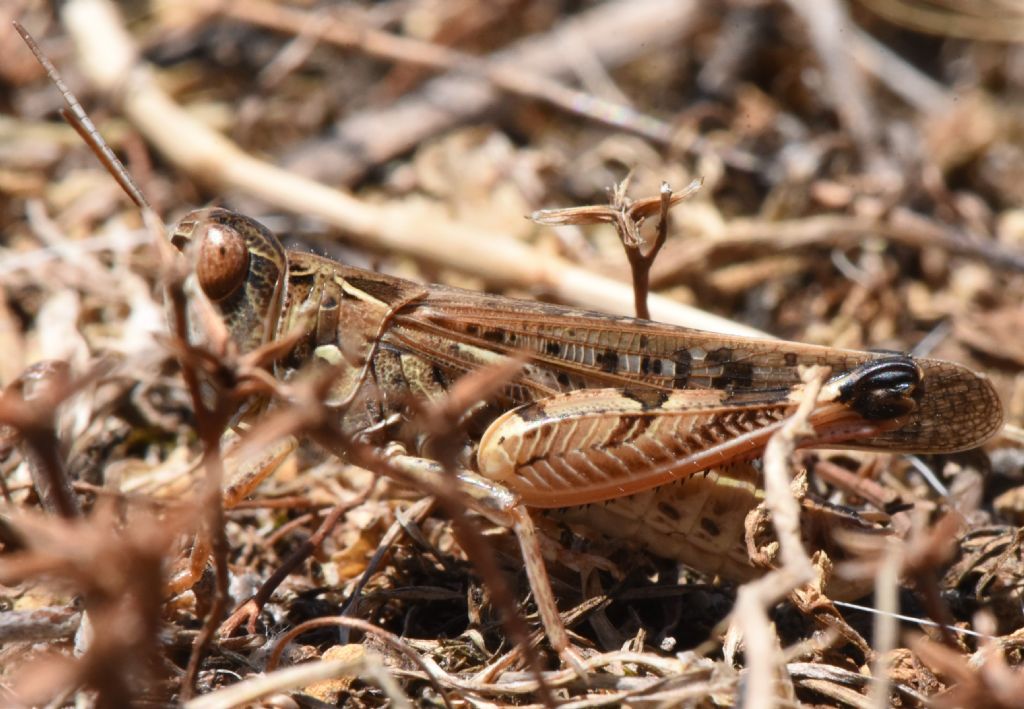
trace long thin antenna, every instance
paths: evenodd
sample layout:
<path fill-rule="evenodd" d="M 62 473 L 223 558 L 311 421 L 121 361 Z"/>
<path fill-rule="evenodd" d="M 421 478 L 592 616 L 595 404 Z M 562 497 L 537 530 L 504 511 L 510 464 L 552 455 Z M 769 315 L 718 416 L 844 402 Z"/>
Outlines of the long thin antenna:
<path fill-rule="evenodd" d="M 102 137 L 76 97 L 66 85 L 57 69 L 45 55 L 34 39 L 19 22 L 13 20 L 12 24 L 47 73 L 49 77 L 62 94 L 67 107 L 60 110 L 61 114 L 93 151 L 96 156 L 137 207 L 144 211 L 151 210 L 149 203 L 122 163 Z"/>

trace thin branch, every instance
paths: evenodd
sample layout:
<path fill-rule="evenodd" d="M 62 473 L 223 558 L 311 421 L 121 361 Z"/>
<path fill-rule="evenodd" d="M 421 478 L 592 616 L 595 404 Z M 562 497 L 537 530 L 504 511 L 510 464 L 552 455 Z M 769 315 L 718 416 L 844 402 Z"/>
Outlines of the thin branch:
<path fill-rule="evenodd" d="M 693 195 L 699 190 L 703 182 L 700 178 L 694 180 L 680 192 L 674 194 L 667 183 L 662 183 L 659 196 L 633 201 L 627 197 L 626 192 L 630 180 L 629 176 L 612 188 L 612 196 L 609 204 L 560 209 L 537 210 L 530 217 L 536 223 L 549 226 L 580 225 L 607 223 L 614 225 L 624 249 L 631 269 L 635 312 L 637 318 L 650 319 L 651 315 L 648 305 L 650 284 L 650 269 L 667 239 L 669 208 Z M 641 228 L 647 218 L 655 214 L 659 217 L 654 240 L 648 243 L 641 234 Z"/>

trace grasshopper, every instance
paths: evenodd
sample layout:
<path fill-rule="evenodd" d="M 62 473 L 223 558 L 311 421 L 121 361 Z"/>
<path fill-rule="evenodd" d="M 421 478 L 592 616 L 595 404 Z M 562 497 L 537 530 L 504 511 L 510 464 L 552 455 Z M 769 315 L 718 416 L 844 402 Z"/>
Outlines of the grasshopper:
<path fill-rule="evenodd" d="M 800 367 L 821 364 L 831 369 L 808 420 L 816 433 L 807 445 L 928 454 L 977 448 L 1002 427 L 1002 408 L 991 382 L 963 366 L 943 361 L 719 334 L 410 281 L 348 266 L 310 253 L 285 250 L 274 234 L 256 221 L 225 209 L 211 208 L 188 213 L 172 232 L 172 244 L 192 255 L 197 290 L 213 305 L 240 351 L 248 352 L 298 330 L 299 338 L 273 365 L 274 376 L 288 381 L 309 368 L 328 367 L 335 373 L 326 402 L 336 416 L 341 438 L 388 446 L 391 464 L 413 478 L 424 480 L 445 472 L 414 414 L 417 403 L 443 400 L 453 383 L 468 373 L 522 356 L 523 366 L 494 396 L 466 413 L 457 459 L 459 483 L 480 513 L 517 531 L 543 623 L 554 648 L 564 653 L 568 644 L 553 602 L 528 511 L 536 508 L 607 534 L 632 539 L 700 571 L 740 582 L 759 574 L 744 545 L 744 517 L 759 503 L 757 460 L 768 439 L 804 398 Z M 838 509 L 815 507 L 808 523 L 818 530 L 866 523 Z M 830 534 L 810 534 L 814 546 L 828 546 Z M 855 595 L 858 589 L 836 587 L 830 596 Z"/>

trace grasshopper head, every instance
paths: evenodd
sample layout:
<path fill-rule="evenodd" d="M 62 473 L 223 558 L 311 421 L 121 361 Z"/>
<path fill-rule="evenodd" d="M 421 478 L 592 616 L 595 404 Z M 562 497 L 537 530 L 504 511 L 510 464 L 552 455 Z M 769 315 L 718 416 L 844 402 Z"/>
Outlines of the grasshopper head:
<path fill-rule="evenodd" d="M 208 208 L 190 212 L 176 226 L 170 239 L 174 245 L 192 259 L 195 287 L 203 294 L 223 320 L 234 341 L 242 352 L 253 350 L 274 337 L 284 295 L 287 267 L 286 253 L 278 240 L 266 227 L 247 217 L 222 208 Z"/>

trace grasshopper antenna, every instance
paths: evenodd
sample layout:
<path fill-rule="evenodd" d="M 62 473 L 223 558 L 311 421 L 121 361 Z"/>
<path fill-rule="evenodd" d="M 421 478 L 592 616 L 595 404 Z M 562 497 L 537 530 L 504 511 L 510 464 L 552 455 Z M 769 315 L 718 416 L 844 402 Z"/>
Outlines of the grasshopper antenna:
<path fill-rule="evenodd" d="M 63 96 L 66 106 L 60 110 L 62 117 L 71 125 L 133 202 L 143 213 L 145 219 L 147 214 L 155 216 L 149 203 L 120 160 L 102 137 L 77 98 L 64 82 L 58 70 L 46 56 L 29 32 L 16 20 L 12 24 Z"/>
<path fill-rule="evenodd" d="M 159 257 L 165 265 L 171 264 L 175 257 L 167 239 L 164 225 L 124 165 L 109 146 L 87 114 L 79 101 L 63 80 L 58 70 L 43 52 L 31 34 L 17 21 L 12 21 L 13 26 L 62 95 L 66 104 L 60 111 L 62 116 L 90 148 L 105 168 L 140 211 L 144 224 L 153 235 Z"/>

